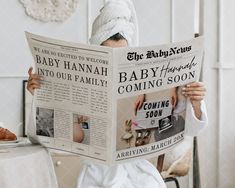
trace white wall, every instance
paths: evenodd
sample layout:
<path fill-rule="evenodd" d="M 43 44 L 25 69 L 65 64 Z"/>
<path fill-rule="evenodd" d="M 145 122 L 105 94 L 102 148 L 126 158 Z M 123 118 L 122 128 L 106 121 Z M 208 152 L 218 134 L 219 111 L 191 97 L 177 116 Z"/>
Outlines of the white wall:
<path fill-rule="evenodd" d="M 132 1 L 134 2 L 136 8 L 139 25 L 140 45 L 144 46 L 149 45 L 160 44 L 167 43 L 171 41 L 171 0 L 147 0 L 149 1 L 141 0 L 136 0 Z"/>
<path fill-rule="evenodd" d="M 1 9 L 0 14 L 0 21 L 1 25 L 0 34 L 0 42 L 1 40 L 0 51 L 1 58 L 0 65 L 0 121 L 4 123 L 8 128 L 20 135 L 22 135 L 22 80 L 27 78 L 27 71 L 32 63 L 32 58 L 25 38 L 24 31 L 27 31 L 35 33 L 65 40 L 86 43 L 87 41 L 87 0 L 80 0 L 78 8 L 76 12 L 70 19 L 63 23 L 43 23 L 32 19 L 25 14 L 23 6 L 16 0 L 11 0 L 9 1 L 0 1 L 0 5 Z"/>
<path fill-rule="evenodd" d="M 203 21 L 205 42 L 205 50 L 204 65 L 203 74 L 204 82 L 207 88 L 206 100 L 208 113 L 209 123 L 208 127 L 200 134 L 199 138 L 200 166 L 201 180 L 202 188 L 217 188 L 217 164 L 218 160 L 217 149 L 217 143 L 218 123 L 217 125 L 218 119 L 218 98 L 217 75 L 217 71 L 214 67 L 217 61 L 217 21 L 216 17 L 217 9 L 217 4 L 215 0 L 205 0 L 204 3 L 204 17 Z"/>
<path fill-rule="evenodd" d="M 205 5 L 204 12 L 205 17 L 204 22 L 204 33 L 206 45 L 205 62 L 204 77 L 208 88 L 207 95 L 207 104 L 209 115 L 209 126 L 206 131 L 203 132 L 200 138 L 201 152 L 201 170 L 207 176 L 202 176 L 203 186 L 201 187 L 214 188 L 231 188 L 235 187 L 235 176 L 234 172 L 235 168 L 235 149 L 234 145 L 235 141 L 235 118 L 234 114 L 235 94 L 235 61 L 234 63 L 235 56 L 234 52 L 235 48 L 235 11 L 235 4 L 233 0 L 225 0 L 227 1 L 219 0 L 216 1 L 212 0 L 204 1 Z"/>
<path fill-rule="evenodd" d="M 226 1 L 220 1 L 220 12 L 219 16 L 220 20 L 219 29 L 219 36 L 220 46 L 218 50 L 220 54 L 218 58 L 219 62 L 218 62 L 220 74 L 220 82 L 221 94 L 219 98 L 221 102 L 219 107 L 221 110 L 219 116 L 221 117 L 220 122 L 218 129 L 219 148 L 218 149 L 218 168 L 219 174 L 218 185 L 222 188 L 226 188 L 235 187 L 235 175 L 234 171 L 235 165 L 235 145 L 234 147 L 235 139 L 235 118 L 234 114 L 235 96 L 235 53 L 234 55 L 235 47 L 235 14 L 234 12 L 235 8 L 235 4 L 233 0 L 228 0 Z"/>

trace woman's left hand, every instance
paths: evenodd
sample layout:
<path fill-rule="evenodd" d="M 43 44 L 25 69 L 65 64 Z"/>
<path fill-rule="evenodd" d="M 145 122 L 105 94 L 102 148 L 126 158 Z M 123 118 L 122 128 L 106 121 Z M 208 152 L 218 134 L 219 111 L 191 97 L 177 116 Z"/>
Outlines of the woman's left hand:
<path fill-rule="evenodd" d="M 204 84 L 205 83 L 199 82 L 193 82 L 195 83 L 188 84 L 184 87 L 182 89 L 182 94 L 190 99 L 191 102 L 196 116 L 199 120 L 201 116 L 201 112 L 200 108 L 201 102 L 204 98 L 206 93 L 206 88 Z"/>
<path fill-rule="evenodd" d="M 197 102 L 199 102 L 203 100 L 206 92 L 206 89 L 204 83 L 200 82 L 193 82 L 195 83 L 187 84 L 182 90 L 182 94 L 189 98 L 192 103 Z"/>

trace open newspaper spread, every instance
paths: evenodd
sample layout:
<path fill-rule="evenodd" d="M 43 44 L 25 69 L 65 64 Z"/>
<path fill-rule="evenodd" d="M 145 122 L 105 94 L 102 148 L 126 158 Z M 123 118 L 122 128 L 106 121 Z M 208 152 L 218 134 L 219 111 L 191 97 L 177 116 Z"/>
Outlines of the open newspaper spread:
<path fill-rule="evenodd" d="M 117 163 L 136 158 L 152 157 L 164 153 L 184 139 L 186 103 L 186 99 L 182 94 L 182 87 L 188 84 L 199 80 L 203 51 L 203 41 L 201 37 L 187 41 L 157 46 L 138 47 L 116 48 L 80 44 L 62 41 L 26 33 L 28 41 L 35 63 L 35 73 L 43 76 L 42 87 L 35 91 L 33 102 L 33 121 L 34 131 L 27 133 L 33 138 L 46 147 L 62 150 L 77 154 L 109 164 Z"/>

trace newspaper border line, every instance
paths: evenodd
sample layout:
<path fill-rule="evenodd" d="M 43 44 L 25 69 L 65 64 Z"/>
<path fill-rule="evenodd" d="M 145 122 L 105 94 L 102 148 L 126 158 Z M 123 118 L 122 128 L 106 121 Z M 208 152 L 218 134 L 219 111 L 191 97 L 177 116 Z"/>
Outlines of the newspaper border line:
<path fill-rule="evenodd" d="M 97 50 L 94 50 L 82 48 L 74 47 L 63 45 L 58 44 L 54 43 L 47 42 L 43 41 L 33 38 L 31 38 L 31 40 L 35 40 L 35 41 L 48 44 L 56 46 L 55 45 L 62 47 L 67 47 L 75 49 L 83 50 L 88 51 L 98 52 L 101 53 L 108 54 L 108 52 L 101 51 Z"/>
<path fill-rule="evenodd" d="M 33 42 L 33 44 L 37 44 L 37 45 L 50 50 L 52 49 L 57 50 L 59 49 L 55 47 L 49 47 L 45 45 L 41 44 L 40 44 Z M 106 56 L 102 54 L 103 55 L 99 54 L 96 54 L 96 56 L 103 57 L 101 58 L 105 58 L 108 56 Z M 85 55 L 93 55 L 95 54 L 89 53 L 81 52 Z M 71 54 L 78 55 L 76 53 L 78 52 L 76 51 L 77 52 L 69 51 L 71 53 Z M 64 49 L 60 49 L 58 50 L 62 51 L 69 52 L 67 51 L 69 50 Z"/>

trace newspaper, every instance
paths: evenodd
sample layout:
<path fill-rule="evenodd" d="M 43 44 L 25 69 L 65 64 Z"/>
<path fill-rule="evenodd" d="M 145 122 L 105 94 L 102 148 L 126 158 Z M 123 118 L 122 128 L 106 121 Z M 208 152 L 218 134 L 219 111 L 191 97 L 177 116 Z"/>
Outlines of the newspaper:
<path fill-rule="evenodd" d="M 187 41 L 157 46 L 114 48 L 73 43 L 53 39 L 26 33 L 27 38 L 35 63 L 35 72 L 43 77 L 41 89 L 36 89 L 33 100 L 33 112 L 35 131 L 30 136 L 36 139 L 44 146 L 73 153 L 108 164 L 113 164 L 137 158 L 152 157 L 164 153 L 184 139 L 186 99 L 182 94 L 182 87 L 188 84 L 199 80 L 203 51 L 203 38 L 198 38 Z"/>

